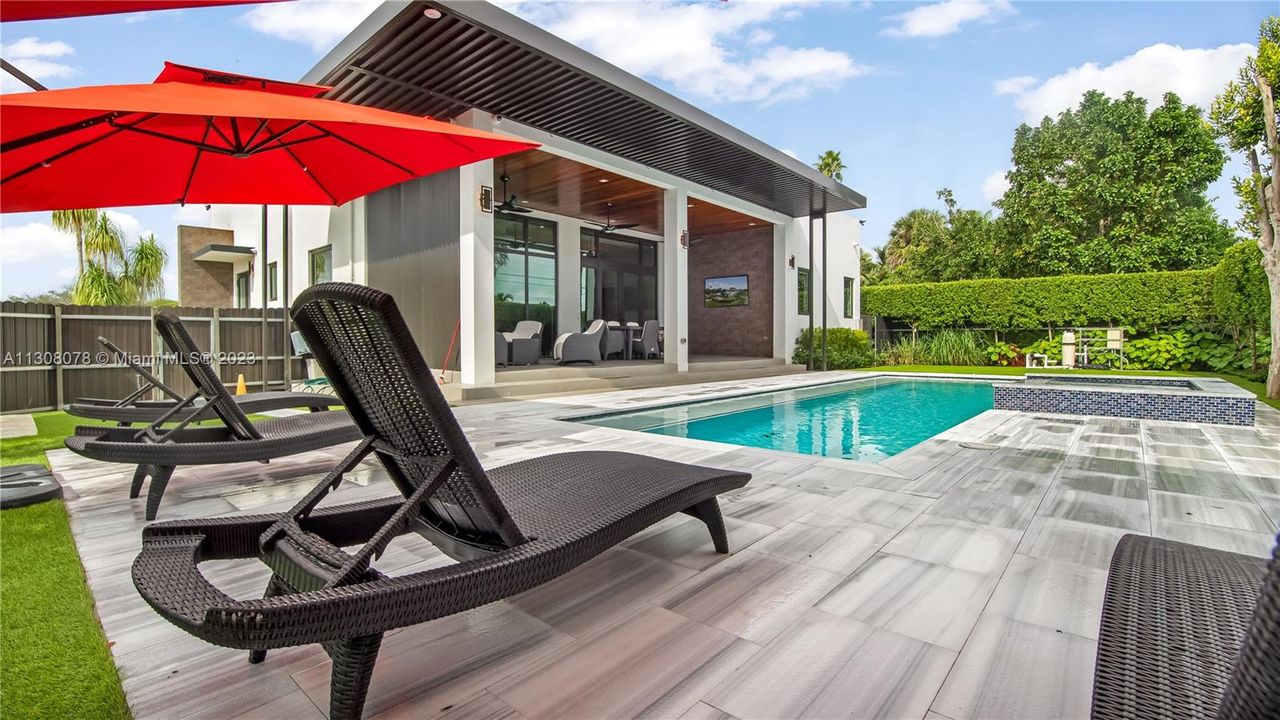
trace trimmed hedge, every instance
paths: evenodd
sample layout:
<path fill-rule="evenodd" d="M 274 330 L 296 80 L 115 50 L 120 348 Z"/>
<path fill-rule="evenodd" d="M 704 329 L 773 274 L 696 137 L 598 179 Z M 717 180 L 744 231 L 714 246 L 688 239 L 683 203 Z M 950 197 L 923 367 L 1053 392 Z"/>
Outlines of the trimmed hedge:
<path fill-rule="evenodd" d="M 1207 320 L 1213 316 L 1212 293 L 1213 269 L 1185 271 L 957 281 L 953 282 L 871 286 L 863 290 L 862 301 L 863 313 L 901 320 L 921 329 L 950 328 L 970 326 L 1003 329 L 1076 326 L 1093 324 L 1129 326 L 1141 330 L 1185 322 Z"/>

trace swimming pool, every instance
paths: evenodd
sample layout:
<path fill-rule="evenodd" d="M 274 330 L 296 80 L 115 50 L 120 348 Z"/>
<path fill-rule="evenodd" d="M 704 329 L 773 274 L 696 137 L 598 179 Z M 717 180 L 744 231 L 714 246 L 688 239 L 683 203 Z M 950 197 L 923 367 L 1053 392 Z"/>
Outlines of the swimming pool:
<path fill-rule="evenodd" d="M 992 382 L 884 377 L 651 409 L 579 419 L 593 425 L 808 454 L 876 462 L 884 460 L 993 407 Z"/>

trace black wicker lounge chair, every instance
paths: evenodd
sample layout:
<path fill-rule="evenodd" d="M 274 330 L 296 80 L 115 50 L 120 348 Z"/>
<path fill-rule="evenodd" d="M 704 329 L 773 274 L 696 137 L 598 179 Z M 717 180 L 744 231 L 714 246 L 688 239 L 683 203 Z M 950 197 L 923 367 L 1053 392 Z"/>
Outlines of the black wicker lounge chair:
<path fill-rule="evenodd" d="M 151 478 L 146 505 L 146 520 L 154 519 L 172 473 L 177 466 L 264 461 L 357 440 L 362 436 L 347 412 L 335 411 L 295 415 L 253 424 L 206 361 L 187 361 L 201 354 L 177 316 L 164 311 L 156 316 L 156 327 L 169 350 L 179 356 L 179 363 L 198 389 L 144 427 L 80 427 L 64 444 L 73 451 L 96 460 L 137 465 L 131 484 L 130 497 L 137 498 L 146 479 Z M 223 424 L 218 427 L 187 427 L 210 410 Z M 197 396 L 208 399 L 198 407 L 190 404 Z"/>
<path fill-rule="evenodd" d="M 1122 538 L 1112 558 L 1101 621 L 1091 716 L 1098 720 L 1171 720 L 1188 718 L 1230 720 L 1273 720 L 1280 717 L 1280 546 L 1273 550 L 1271 561 L 1192 545 L 1130 534 Z"/>
<path fill-rule="evenodd" d="M 139 423 L 151 423 L 162 417 L 177 418 L 185 417 L 180 413 L 173 413 L 173 409 L 200 408 L 202 412 L 195 419 L 209 419 L 216 416 L 208 396 L 204 395 L 202 389 L 192 396 L 184 397 L 106 338 L 99 336 L 98 341 L 112 356 L 132 369 L 143 381 L 134 392 L 120 400 L 80 398 L 67 405 L 65 409 L 69 414 L 84 418 L 118 423 L 123 426 Z M 291 408 L 305 408 L 315 413 L 341 404 L 337 397 L 310 392 L 269 391 L 231 397 L 245 414 L 251 414 Z M 168 399 L 160 400 L 146 399 L 153 389 L 161 392 Z M 189 358 L 190 362 L 207 363 L 203 357 Z"/>
<path fill-rule="evenodd" d="M 557 577 L 669 515 L 684 512 L 705 522 L 718 552 L 729 552 L 716 495 L 746 485 L 750 475 L 617 452 L 582 452 L 551 455 L 486 471 L 481 467 L 389 295 L 368 287 L 329 283 L 306 289 L 294 306 L 292 315 L 365 438 L 312 492 L 283 514 L 153 524 L 144 531 L 143 547 L 133 566 L 133 579 L 141 595 L 166 619 L 210 643 L 250 650 L 250 662 L 262 661 L 268 649 L 320 642 L 331 658 L 330 719 L 360 717 L 383 632 L 447 616 L 511 596 Z M 316 510 L 316 506 L 347 470 L 371 452 L 378 457 L 403 496 Z M 258 557 L 274 571 L 263 599 L 242 601 L 228 597 L 206 580 L 196 566 L 204 560 Z M 391 578 L 372 565 L 395 535 L 418 532 L 460 563 Z"/>

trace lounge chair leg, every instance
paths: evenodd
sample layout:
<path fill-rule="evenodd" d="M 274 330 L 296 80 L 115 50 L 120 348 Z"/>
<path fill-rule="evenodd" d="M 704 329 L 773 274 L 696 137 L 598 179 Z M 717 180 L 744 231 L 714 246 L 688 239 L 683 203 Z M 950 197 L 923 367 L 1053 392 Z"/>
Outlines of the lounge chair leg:
<path fill-rule="evenodd" d="M 264 592 L 264 599 L 286 594 L 290 592 L 290 588 L 281 580 L 279 575 L 273 573 L 268 583 Z M 249 654 L 249 663 L 256 664 L 263 662 L 266 658 L 267 650 L 263 649 L 261 650 L 251 650 Z"/>
<path fill-rule="evenodd" d="M 151 467 L 147 465 L 138 465 L 133 476 L 129 496 L 132 499 L 139 498 L 141 489 L 146 478 L 151 472 Z"/>
<path fill-rule="evenodd" d="M 382 633 L 323 644 L 332 660 L 332 669 L 330 689 L 330 720 L 358 720 L 362 716 L 369 685 L 382 638 Z"/>
<path fill-rule="evenodd" d="M 147 498 L 145 518 L 149 521 L 155 519 L 161 500 L 174 469 L 174 466 L 154 466 Z"/>
<path fill-rule="evenodd" d="M 714 546 L 717 552 L 726 554 L 730 552 L 728 543 L 726 530 L 721 512 L 716 498 L 707 499 L 681 511 L 701 520 L 706 524 L 712 537 Z"/>

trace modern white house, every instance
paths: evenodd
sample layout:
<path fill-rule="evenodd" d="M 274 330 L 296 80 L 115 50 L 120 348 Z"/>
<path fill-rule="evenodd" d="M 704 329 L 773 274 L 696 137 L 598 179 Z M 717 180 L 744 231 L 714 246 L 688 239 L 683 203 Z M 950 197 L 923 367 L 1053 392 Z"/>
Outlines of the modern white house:
<path fill-rule="evenodd" d="M 329 279 L 380 287 L 394 294 L 431 366 L 452 369 L 463 386 L 491 386 L 497 379 L 494 334 L 524 319 L 542 320 L 545 355 L 559 333 L 581 331 L 590 320 L 658 321 L 663 329 L 663 362 L 684 373 L 691 360 L 713 356 L 789 359 L 803 327 L 859 327 L 859 221 L 850 212 L 866 206 L 866 198 L 801 162 L 585 51 L 485 2 L 385 2 L 303 78 L 333 88 L 327 97 L 434 118 L 536 141 L 541 148 L 403 183 L 336 208 L 213 206 L 208 227 L 225 229 L 226 244 L 205 244 L 200 265 L 222 264 L 223 277 L 234 277 L 233 302 L 246 307 L 286 305 L 306 286 Z M 729 303 L 707 301 L 709 286 L 747 287 Z"/>

